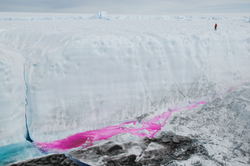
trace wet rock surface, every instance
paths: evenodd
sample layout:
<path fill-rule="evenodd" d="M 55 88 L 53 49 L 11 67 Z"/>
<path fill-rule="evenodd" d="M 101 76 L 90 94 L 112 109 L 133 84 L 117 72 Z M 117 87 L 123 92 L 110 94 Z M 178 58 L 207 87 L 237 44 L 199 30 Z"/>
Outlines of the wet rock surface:
<path fill-rule="evenodd" d="M 118 143 L 110 141 L 105 142 L 88 148 L 83 150 L 76 150 L 69 153 L 70 156 L 75 159 L 84 163 L 94 166 L 130 166 L 159 165 L 163 165 L 175 160 L 184 160 L 188 159 L 191 155 L 195 154 L 200 155 L 206 155 L 207 153 L 206 149 L 201 145 L 195 143 L 188 137 L 178 135 L 174 135 L 170 133 L 163 133 L 157 138 L 151 138 L 145 137 L 132 142 Z"/>
<path fill-rule="evenodd" d="M 67 157 L 63 154 L 53 154 L 51 155 L 45 156 L 40 158 L 32 159 L 27 161 L 16 163 L 10 164 L 7 166 L 77 166 L 79 165 L 74 162 L 68 157 Z"/>

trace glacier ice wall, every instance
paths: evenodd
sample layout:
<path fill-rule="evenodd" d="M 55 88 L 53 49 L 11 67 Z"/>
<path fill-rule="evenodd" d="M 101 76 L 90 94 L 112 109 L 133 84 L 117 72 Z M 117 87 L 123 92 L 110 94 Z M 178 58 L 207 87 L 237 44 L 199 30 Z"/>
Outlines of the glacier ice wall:
<path fill-rule="evenodd" d="M 90 20 L 24 21 L 0 22 L 5 30 L 0 36 L 0 42 L 12 48 L 19 50 L 25 60 L 25 82 L 27 86 L 26 105 L 27 124 L 32 139 L 40 142 L 57 140 L 76 133 L 99 128 L 130 120 L 136 120 L 158 111 L 164 111 L 168 108 L 182 102 L 191 102 L 201 98 L 212 98 L 221 91 L 233 86 L 241 84 L 249 80 L 250 45 L 249 26 L 246 22 L 238 21 L 236 26 L 230 26 L 236 22 L 224 20 L 216 20 L 219 26 L 217 31 L 213 31 L 213 23 L 208 20 L 188 21 L 170 20 L 165 21 L 159 20 Z M 22 76 L 20 83 L 25 84 Z M 21 94 L 25 94 L 25 88 Z"/>
<path fill-rule="evenodd" d="M 66 133 L 75 129 L 75 132 L 93 129 L 117 123 L 126 120 L 135 120 L 135 118 L 147 113 L 168 108 L 169 104 L 184 101 L 194 100 L 198 98 L 207 97 L 213 97 L 221 89 L 236 85 L 248 79 L 249 75 L 245 74 L 249 71 L 249 57 L 246 56 L 246 46 L 242 50 L 240 44 L 236 44 L 233 39 L 221 39 L 217 41 L 206 39 L 201 39 L 196 36 L 188 36 L 186 40 L 178 37 L 169 35 L 168 37 L 134 36 L 100 36 L 91 38 L 87 37 L 73 42 L 58 53 L 52 52 L 42 56 L 37 64 L 33 67 L 30 74 L 32 78 L 29 83 L 30 87 L 29 96 L 29 102 L 33 104 L 29 105 L 30 127 L 31 137 L 37 140 L 42 139 L 41 133 L 52 133 L 60 136 L 60 132 Z M 224 43 L 223 40 L 230 41 Z"/>
<path fill-rule="evenodd" d="M 25 140 L 25 102 L 26 90 L 24 82 L 23 72 L 23 58 L 20 53 L 16 50 L 12 48 L 4 46 L 5 45 L 0 44 L 0 116 L 0 147 L 6 145 L 13 143 L 17 143 L 17 142 Z"/>

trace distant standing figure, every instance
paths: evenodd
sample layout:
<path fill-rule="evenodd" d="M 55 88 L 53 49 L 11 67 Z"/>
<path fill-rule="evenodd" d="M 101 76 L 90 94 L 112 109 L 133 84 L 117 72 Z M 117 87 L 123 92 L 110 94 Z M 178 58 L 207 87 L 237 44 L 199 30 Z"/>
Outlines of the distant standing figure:
<path fill-rule="evenodd" d="M 217 24 L 216 22 L 214 28 L 215 26 L 215 30 L 217 30 Z"/>

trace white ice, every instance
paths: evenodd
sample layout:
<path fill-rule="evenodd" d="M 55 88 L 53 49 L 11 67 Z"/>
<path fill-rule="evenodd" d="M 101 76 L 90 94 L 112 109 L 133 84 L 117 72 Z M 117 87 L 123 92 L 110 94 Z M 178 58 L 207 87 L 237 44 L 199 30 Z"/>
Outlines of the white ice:
<path fill-rule="evenodd" d="M 64 138 L 76 133 L 99 128 L 130 120 L 135 120 L 143 115 L 150 114 L 163 111 L 182 102 L 195 101 L 201 98 L 212 98 L 223 90 L 250 81 L 250 25 L 247 16 L 233 17 L 213 16 L 109 16 L 104 13 L 98 14 L 99 18 L 94 20 L 93 16 L 62 14 L 28 14 L 0 13 L 0 63 L 1 87 L 0 100 L 1 104 L 0 111 L 1 115 L 0 124 L 0 145 L 4 145 L 25 139 L 25 112 L 27 117 L 27 123 L 31 138 L 35 141 L 45 142 Z M 213 30 L 214 23 L 218 23 L 218 31 Z"/>
<path fill-rule="evenodd" d="M 24 72 L 23 67 L 24 60 L 22 56 L 18 50 L 13 48 L 2 45 L 2 41 L 0 44 L 0 116 L 0 147 L 6 145 L 13 143 L 16 143 L 21 141 L 25 141 L 25 133 L 26 129 L 25 124 L 25 103 L 26 89 L 24 81 L 24 75 L 23 77 Z"/>

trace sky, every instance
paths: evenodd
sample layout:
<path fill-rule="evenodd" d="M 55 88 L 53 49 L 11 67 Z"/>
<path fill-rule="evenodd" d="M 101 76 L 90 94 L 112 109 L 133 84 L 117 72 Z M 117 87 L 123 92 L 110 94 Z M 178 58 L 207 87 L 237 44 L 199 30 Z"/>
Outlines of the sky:
<path fill-rule="evenodd" d="M 250 13 L 250 0 L 0 0 L 0 12 L 32 12 L 65 13 L 97 13 L 101 11 L 105 11 L 110 14 L 158 14 L 181 13 Z"/>

